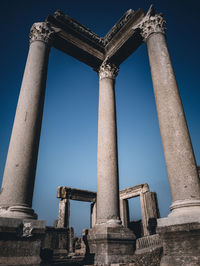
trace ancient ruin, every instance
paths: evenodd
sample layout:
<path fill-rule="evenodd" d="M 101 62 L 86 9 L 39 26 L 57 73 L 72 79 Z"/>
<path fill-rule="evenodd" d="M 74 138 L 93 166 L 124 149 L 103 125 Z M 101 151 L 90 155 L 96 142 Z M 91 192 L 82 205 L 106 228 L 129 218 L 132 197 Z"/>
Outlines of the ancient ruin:
<path fill-rule="evenodd" d="M 103 39 L 73 19 L 59 11 L 52 15 L 48 16 L 45 22 L 34 23 L 30 32 L 30 46 L 9 147 L 0 196 L 0 265 L 137 265 L 199 265 L 200 261 L 200 185 L 198 172 L 192 146 L 178 89 L 165 38 L 165 27 L 166 23 L 161 14 L 157 14 L 152 6 L 147 13 L 140 9 L 138 11 L 128 10 L 124 15 L 112 28 Z M 37 220 L 37 215 L 32 208 L 32 201 L 43 110 L 48 61 L 51 46 L 79 60 L 95 70 L 99 76 L 99 106 L 98 129 L 97 174 L 97 192 L 87 191 L 65 187 L 59 187 L 57 195 L 60 199 L 58 219 L 52 227 L 46 226 L 45 221 Z M 120 64 L 130 56 L 144 42 L 147 46 L 160 129 L 172 199 L 171 211 L 167 218 L 160 218 L 155 192 L 150 191 L 147 184 L 143 184 L 123 190 L 119 192 L 116 113 L 115 96 L 115 80 L 118 73 Z M 74 236 L 73 229 L 69 224 L 70 200 L 78 200 L 91 202 L 91 228 L 84 230 L 82 238 L 78 239 Z M 129 221 L 127 198 L 140 196 L 142 216 L 140 223 Z"/>

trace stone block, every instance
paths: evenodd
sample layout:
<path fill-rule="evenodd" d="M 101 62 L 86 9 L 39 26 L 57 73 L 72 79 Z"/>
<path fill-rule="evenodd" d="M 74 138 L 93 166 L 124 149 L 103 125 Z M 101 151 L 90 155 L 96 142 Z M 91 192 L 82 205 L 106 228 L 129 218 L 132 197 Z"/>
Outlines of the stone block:
<path fill-rule="evenodd" d="M 109 227 L 105 225 L 98 225 L 88 231 L 87 240 L 89 248 L 89 252 L 95 254 L 95 263 L 104 265 L 108 264 L 108 265 L 116 263 L 126 263 L 130 261 L 131 257 L 134 253 L 135 249 L 135 236 L 132 231 L 127 228 L 123 227 L 124 226 Z"/>
<path fill-rule="evenodd" d="M 45 229 L 45 221 L 28 220 L 24 220 L 9 218 L 0 218 L 0 265 L 8 266 L 12 265 L 16 265 L 20 266 L 24 265 L 35 266 L 39 266 L 41 262 L 40 252 L 42 239 L 44 237 Z"/>
<path fill-rule="evenodd" d="M 165 266 L 169 266 L 173 265 L 180 266 L 188 265 L 193 266 L 200 265 L 200 223 L 186 223 L 184 224 L 174 225 L 162 227 L 158 227 L 157 230 L 163 243 L 163 251 L 164 253 L 160 265 Z"/>

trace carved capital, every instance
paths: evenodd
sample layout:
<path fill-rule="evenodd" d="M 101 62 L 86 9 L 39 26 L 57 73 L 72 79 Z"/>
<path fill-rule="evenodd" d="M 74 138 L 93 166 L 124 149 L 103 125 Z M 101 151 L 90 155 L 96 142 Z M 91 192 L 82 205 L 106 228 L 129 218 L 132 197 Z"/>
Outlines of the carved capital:
<path fill-rule="evenodd" d="M 155 14 L 155 11 L 152 6 L 151 6 L 147 14 L 144 18 L 139 25 L 139 27 L 141 30 L 141 34 L 145 42 L 149 36 L 153 33 L 161 33 L 165 34 L 166 27 L 166 21 L 163 19 L 162 14 Z"/>
<path fill-rule="evenodd" d="M 30 36 L 30 43 L 34 42 L 35 41 L 42 41 L 48 44 L 51 39 L 52 34 L 56 33 L 55 32 L 49 25 L 48 23 L 44 22 L 40 22 L 38 23 L 34 23 L 31 28 L 29 38 Z"/>
<path fill-rule="evenodd" d="M 115 79 L 118 73 L 119 69 L 119 67 L 116 67 L 114 64 L 110 63 L 106 62 L 108 61 L 104 61 L 100 67 L 98 71 L 99 76 L 100 80 L 104 78 L 106 78 Z"/>

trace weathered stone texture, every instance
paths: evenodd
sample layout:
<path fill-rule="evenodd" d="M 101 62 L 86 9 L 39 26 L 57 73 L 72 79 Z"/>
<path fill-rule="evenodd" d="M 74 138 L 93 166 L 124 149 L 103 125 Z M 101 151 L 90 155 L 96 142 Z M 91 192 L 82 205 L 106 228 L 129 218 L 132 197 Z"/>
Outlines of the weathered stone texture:
<path fill-rule="evenodd" d="M 37 158 L 40 136 L 45 90 L 48 63 L 49 53 L 49 47 L 47 43 L 37 39 L 31 42 L 30 46 L 20 93 L 15 118 L 10 143 L 5 167 L 1 193 L 0 196 L 0 216 L 18 218 L 31 218 L 33 219 L 37 217 L 33 210 L 31 209 L 34 186 Z"/>
<path fill-rule="evenodd" d="M 39 266 L 42 260 L 41 261 L 40 253 L 42 240 L 44 236 L 45 232 L 45 221 L 39 221 L 29 220 L 23 221 L 18 219 L 8 218 L 0 218 L 0 265 L 9 265 L 7 266 L 13 265 L 20 266 L 24 265 L 33 266 Z"/>
<path fill-rule="evenodd" d="M 184 223 L 186 224 L 167 226 L 158 228 L 157 230 L 163 243 L 164 254 L 161 261 L 161 265 L 164 266 L 176 265 L 177 266 L 187 265 L 194 266 L 200 265 L 200 223 Z"/>
<path fill-rule="evenodd" d="M 92 263 L 93 257 L 95 265 L 121 265 L 138 266 L 149 265 L 176 266 L 189 265 L 195 266 L 200 264 L 200 187 L 199 176 L 183 108 L 165 38 L 165 21 L 151 6 L 146 15 L 141 9 L 136 12 L 129 10 L 114 26 L 103 39 L 73 19 L 59 11 L 52 16 L 48 16 L 46 22 L 35 23 L 31 29 L 30 36 L 30 47 L 21 88 L 5 169 L 0 198 L 0 217 L 21 218 L 19 219 L 0 218 L 0 265 L 27 265 L 31 266 L 48 265 L 81 265 Z M 55 228 L 45 227 L 44 222 L 34 220 L 37 216 L 32 209 L 32 200 L 43 110 L 47 70 L 50 44 L 92 67 L 99 75 L 99 106 L 98 129 L 97 180 L 97 194 L 93 192 L 62 187 L 58 189 L 58 195 L 60 199 L 59 217 Z M 129 188 L 120 192 L 122 223 L 120 218 L 116 115 L 115 96 L 115 80 L 121 63 L 143 42 L 146 41 L 147 46 L 162 141 L 172 197 L 171 212 L 167 218 L 158 219 L 157 235 L 155 235 L 156 225 L 159 212 L 155 193 L 150 192 L 147 184 L 142 184 L 134 188 Z M 87 201 L 92 202 L 92 229 L 85 233 L 80 243 L 75 238 L 73 228 L 69 228 L 69 199 Z M 134 234 L 128 227 L 128 208 L 127 199 L 136 196 L 140 196 L 142 213 L 142 229 L 145 237 L 137 240 L 137 249 L 135 253 L 135 245 L 136 239 Z M 164 253 L 161 260 L 162 244 Z M 23 220 L 28 218 L 33 220 Z"/>

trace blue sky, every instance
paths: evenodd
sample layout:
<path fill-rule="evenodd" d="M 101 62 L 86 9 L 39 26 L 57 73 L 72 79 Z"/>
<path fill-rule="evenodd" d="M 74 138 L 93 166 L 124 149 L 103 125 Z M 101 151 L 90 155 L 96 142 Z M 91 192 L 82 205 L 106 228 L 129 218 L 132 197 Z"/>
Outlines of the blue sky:
<path fill-rule="evenodd" d="M 199 19 L 200 5 L 198 0 L 184 1 L 155 1 L 143 0 L 131 1 L 127 0 L 121 1 L 97 1 L 31 0 L 1 1 L 0 34 L 1 32 L 0 53 L 1 62 L 0 67 L 1 82 L 0 87 L 1 96 L 0 101 L 0 179 L 2 178 L 17 102 L 29 46 L 28 36 L 31 25 L 35 22 L 44 21 L 48 14 L 52 14 L 59 9 L 88 27 L 100 36 L 104 36 L 108 31 L 129 8 L 136 10 L 140 7 L 146 11 L 153 3 L 158 13 L 162 12 L 167 22 L 167 42 L 175 71 L 192 141 L 197 162 L 200 166 L 200 107 L 199 64 L 200 60 L 199 45 L 200 41 L 199 28 Z M 58 201 L 56 197 L 57 186 L 66 186 L 96 191 L 97 120 L 98 110 L 98 76 L 91 68 L 52 47 L 50 55 L 45 103 L 34 195 L 33 207 L 38 214 L 40 219 L 45 219 L 50 226 L 57 217 L 58 209 Z M 116 91 L 120 188 L 122 189 L 142 183 L 148 183 L 151 190 L 157 191 L 161 216 L 164 217 L 168 215 L 171 201 L 157 117 L 154 97 L 146 46 L 144 44 L 122 64 L 116 82 Z M 82 228 L 88 227 L 89 219 L 89 203 L 72 202 L 70 222 L 78 235 Z M 131 202 L 132 218 L 139 219 L 139 208 Z"/>

